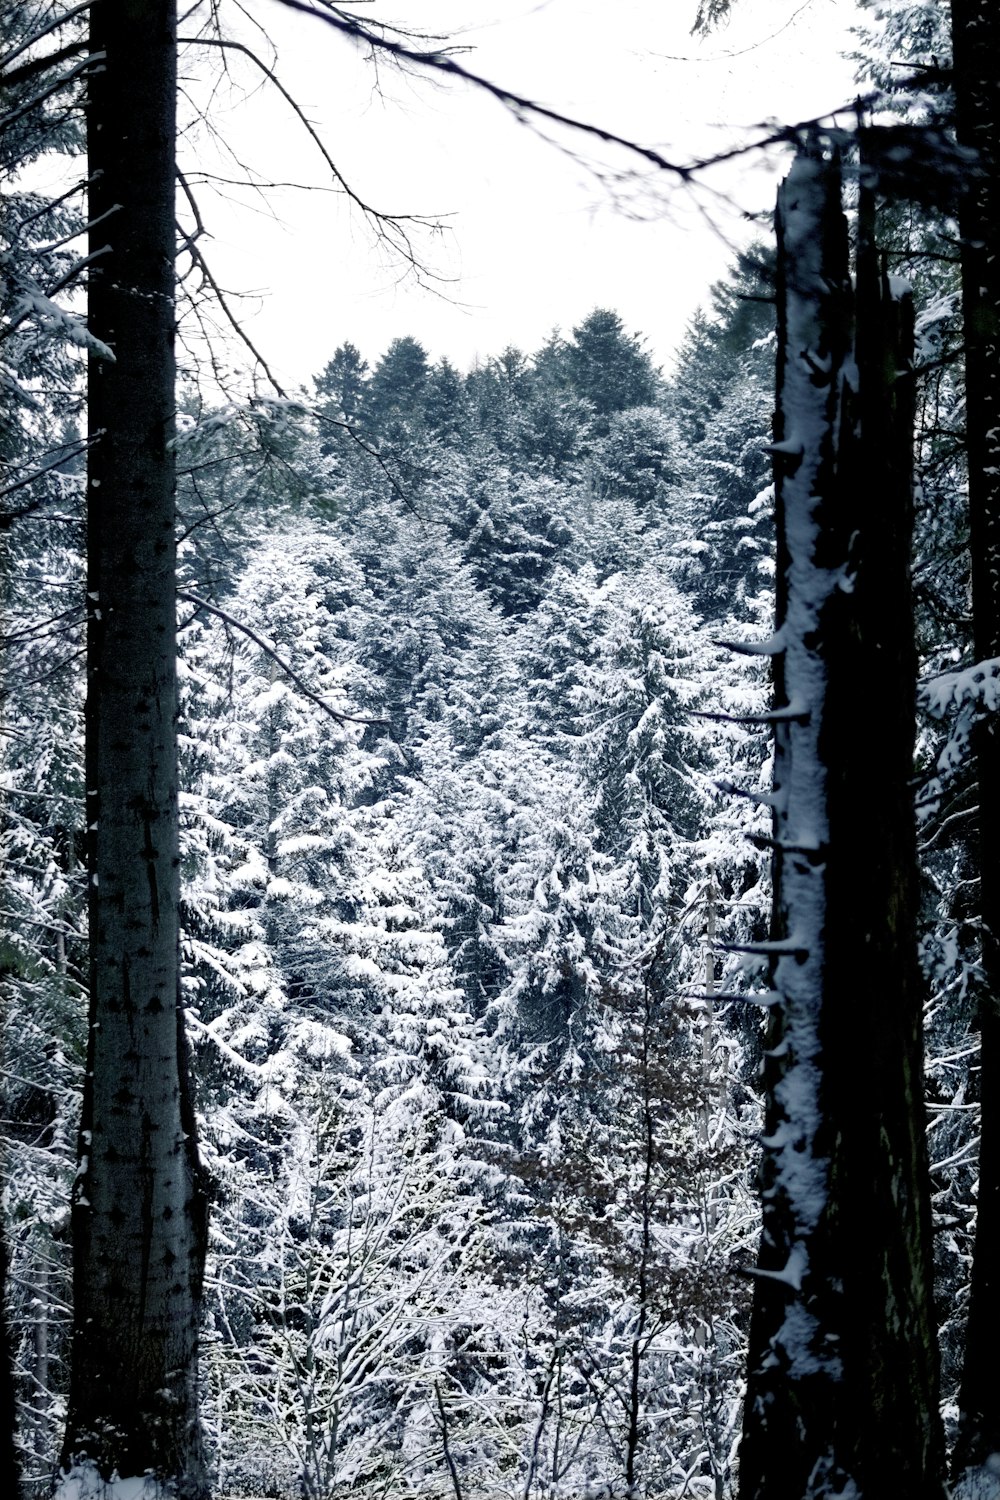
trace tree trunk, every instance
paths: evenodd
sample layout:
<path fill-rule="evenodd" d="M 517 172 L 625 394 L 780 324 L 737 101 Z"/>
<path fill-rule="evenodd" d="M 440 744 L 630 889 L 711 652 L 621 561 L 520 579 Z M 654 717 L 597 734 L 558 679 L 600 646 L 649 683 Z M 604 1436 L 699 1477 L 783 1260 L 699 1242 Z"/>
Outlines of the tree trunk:
<path fill-rule="evenodd" d="M 0 1222 L 0 1414 L 0 1492 L 14 1497 L 19 1493 L 20 1473 L 17 1450 L 17 1413 L 12 1360 L 13 1353 L 6 1315 L 6 1288 L 8 1269 L 8 1260 L 2 1222 Z"/>
<path fill-rule="evenodd" d="M 943 1495 L 937 1397 L 936 1333 L 931 1304 L 930 1218 L 922 1091 L 921 988 L 917 961 L 915 833 L 911 801 L 915 668 L 909 577 L 912 393 L 907 344 L 911 306 L 893 300 L 871 245 L 871 211 L 861 196 L 856 343 L 839 167 L 817 148 L 800 156 L 778 197 L 779 355 L 775 456 L 778 545 L 778 630 L 775 641 L 774 911 L 770 959 L 774 998 L 767 1058 L 762 1247 L 756 1280 L 741 1466 L 742 1500 L 798 1500 L 835 1494 L 927 1500 Z"/>
<path fill-rule="evenodd" d="M 952 0 L 954 78 L 959 142 L 977 151 L 980 167 L 970 178 L 960 211 L 973 628 L 976 660 L 1000 657 L 1000 266 L 996 257 L 1000 224 L 1000 11 L 991 0 Z M 953 1461 L 956 1474 L 1000 1451 L 1000 1388 L 997 1381 L 996 1352 L 1000 1331 L 1000 859 L 1000 725 L 995 714 L 974 727 L 973 743 L 978 775 L 983 987 L 979 1016 L 981 1039 L 981 1132 L 976 1236 L 960 1403 L 960 1428 Z"/>
<path fill-rule="evenodd" d="M 49 1386 L 49 1319 L 50 1305 L 49 1272 L 45 1256 L 48 1246 L 37 1262 L 35 1296 L 37 1308 L 33 1331 L 33 1349 L 32 1444 L 35 1458 L 44 1471 L 51 1463 L 49 1416 L 51 1400 Z"/>
<path fill-rule="evenodd" d="M 174 1495 L 196 1497 L 206 1493 L 197 1410 L 197 1347 L 206 1228 L 179 995 L 174 494 L 174 329 L 176 20 L 171 0 L 96 0 L 91 15 L 91 52 L 105 59 L 90 77 L 88 119 L 91 237 L 90 330 L 112 349 L 115 360 L 90 358 L 88 394 L 92 445 L 88 468 L 88 671 L 86 773 L 89 858 L 90 1026 L 78 1177 L 73 1200 L 74 1312 L 70 1400 L 62 1468 L 89 1463 L 105 1478 L 150 1474 Z"/>

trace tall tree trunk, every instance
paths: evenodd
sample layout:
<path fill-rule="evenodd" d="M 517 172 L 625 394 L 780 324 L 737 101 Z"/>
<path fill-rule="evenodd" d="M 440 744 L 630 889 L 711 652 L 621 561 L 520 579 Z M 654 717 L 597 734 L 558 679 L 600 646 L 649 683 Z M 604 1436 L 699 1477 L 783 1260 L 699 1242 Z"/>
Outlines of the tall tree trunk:
<path fill-rule="evenodd" d="M 91 237 L 90 330 L 113 351 L 114 360 L 91 358 L 88 389 L 91 447 L 88 469 L 88 690 L 86 714 L 87 821 L 89 833 L 90 1027 L 78 1178 L 73 1201 L 74 1313 L 69 1414 L 62 1460 L 64 1471 L 87 1461 L 105 1477 L 150 1474 L 173 1494 L 193 1498 L 206 1493 L 198 1423 L 196 1365 L 206 1228 L 179 996 L 174 489 L 174 328 L 176 21 L 172 0 L 95 0 L 91 15 L 91 52 L 104 60 L 90 77 L 88 117 Z"/>
<path fill-rule="evenodd" d="M 835 1494 L 927 1500 L 943 1495 L 937 1399 L 936 1331 L 931 1306 L 930 1222 L 922 1090 L 921 992 L 917 960 L 915 833 L 909 790 L 913 755 L 915 667 L 909 576 L 912 393 L 906 338 L 910 304 L 894 302 L 874 256 L 870 208 L 862 203 L 855 340 L 839 167 L 817 148 L 800 156 L 779 195 L 779 359 L 775 454 L 778 543 L 778 630 L 775 642 L 774 913 L 770 958 L 774 998 L 767 1063 L 762 1246 L 755 1290 L 741 1473 L 742 1500 L 798 1500 Z"/>
<path fill-rule="evenodd" d="M 13 1353 L 6 1315 L 6 1288 L 8 1269 L 8 1259 L 2 1222 L 0 1222 L 0 1492 L 13 1497 L 19 1493 L 20 1473 L 17 1450 L 17 1413 L 12 1360 Z"/>
<path fill-rule="evenodd" d="M 992 0 L 952 0 L 954 78 L 959 141 L 977 152 L 980 167 L 970 178 L 960 213 L 974 653 L 980 661 L 1000 656 L 1000 261 L 1000 64 L 1000 10 Z M 1000 858 L 1000 725 L 995 714 L 975 727 L 973 741 L 979 786 L 979 821 L 983 986 L 979 1017 L 981 1040 L 981 1131 L 976 1236 L 960 1404 L 960 1428 L 953 1461 L 957 1473 L 1000 1452 L 1000 1386 L 997 1379 L 996 1352 L 1000 1334 Z"/>

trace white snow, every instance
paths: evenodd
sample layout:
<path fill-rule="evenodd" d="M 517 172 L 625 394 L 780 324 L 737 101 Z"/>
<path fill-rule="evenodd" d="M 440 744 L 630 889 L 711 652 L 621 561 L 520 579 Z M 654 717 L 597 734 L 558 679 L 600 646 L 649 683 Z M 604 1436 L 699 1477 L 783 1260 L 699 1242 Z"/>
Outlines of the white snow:
<path fill-rule="evenodd" d="M 171 1493 L 168 1487 L 150 1475 L 130 1477 L 116 1477 L 109 1481 L 104 1479 L 93 1464 L 87 1463 L 76 1466 L 70 1471 L 60 1476 L 54 1492 L 54 1500 L 164 1500 Z"/>
<path fill-rule="evenodd" d="M 920 696 L 923 705 L 934 718 L 943 718 L 947 713 L 968 705 L 974 705 L 988 712 L 995 712 L 1000 704 L 1000 657 L 982 661 L 960 670 L 940 674 L 921 685 Z"/>

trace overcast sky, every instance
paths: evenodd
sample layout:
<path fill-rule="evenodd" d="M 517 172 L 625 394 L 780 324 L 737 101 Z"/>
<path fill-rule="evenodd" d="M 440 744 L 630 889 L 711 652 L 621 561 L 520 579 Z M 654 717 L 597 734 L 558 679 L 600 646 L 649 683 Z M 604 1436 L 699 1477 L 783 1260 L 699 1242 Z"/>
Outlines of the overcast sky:
<path fill-rule="evenodd" d="M 620 153 L 596 157 L 592 144 L 563 135 L 554 147 L 492 100 L 458 84 L 403 77 L 382 65 L 376 90 L 372 66 L 351 44 L 319 23 L 283 10 L 276 0 L 254 0 L 254 11 L 278 49 L 278 75 L 317 128 L 339 168 L 366 202 L 394 212 L 446 217 L 444 233 L 417 235 L 417 248 L 442 281 L 437 293 L 422 289 L 399 262 L 379 249 L 362 217 L 333 192 L 269 191 L 269 204 L 232 190 L 245 206 L 238 209 L 199 189 L 212 239 L 205 248 L 214 272 L 232 289 L 259 294 L 241 305 L 253 337 L 286 383 L 304 383 L 325 364 L 338 344 L 350 340 L 373 362 L 393 337 L 412 333 L 435 358 L 445 354 L 463 369 L 511 344 L 535 350 L 556 325 L 568 332 L 595 306 L 614 306 L 666 367 L 690 317 L 750 231 L 740 212 L 771 208 L 781 162 L 743 159 L 706 177 L 707 190 L 697 202 L 661 172 L 623 179 L 636 165 Z M 853 0 L 739 0 L 732 23 L 706 40 L 689 36 L 697 0 L 381 0 L 359 12 L 446 36 L 473 50 L 461 56 L 466 66 L 535 100 L 653 147 L 679 163 L 721 151 L 763 120 L 795 121 L 828 111 L 851 98 L 853 69 L 841 56 L 859 12 Z M 327 186 L 330 176 L 317 149 L 273 90 L 265 86 L 246 98 L 239 90 L 216 94 L 212 110 L 232 151 L 264 177 Z M 186 165 L 219 168 L 205 139 L 191 139 Z M 599 176 L 567 150 L 598 163 Z M 230 159 L 223 175 L 240 175 Z"/>

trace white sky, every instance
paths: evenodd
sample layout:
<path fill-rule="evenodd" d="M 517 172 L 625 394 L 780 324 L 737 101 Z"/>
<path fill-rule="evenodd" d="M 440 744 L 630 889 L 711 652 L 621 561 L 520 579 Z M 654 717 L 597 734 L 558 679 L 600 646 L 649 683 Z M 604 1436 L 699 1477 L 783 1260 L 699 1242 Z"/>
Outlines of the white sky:
<path fill-rule="evenodd" d="M 539 138 L 492 100 L 457 84 L 401 77 L 383 64 L 377 93 L 370 65 L 350 43 L 315 21 L 283 10 L 275 0 L 254 0 L 254 12 L 276 42 L 279 77 L 314 122 L 343 174 L 366 201 L 398 212 L 449 216 L 447 233 L 417 240 L 425 259 L 448 280 L 439 296 L 422 289 L 377 248 L 359 213 L 331 192 L 273 192 L 238 211 L 199 190 L 211 239 L 204 248 L 215 275 L 232 289 L 260 294 L 241 306 L 252 336 L 281 378 L 292 386 L 310 379 L 344 340 L 354 342 L 372 363 L 393 337 L 412 333 L 435 358 L 445 354 L 462 369 L 512 343 L 531 352 L 557 324 L 567 332 L 595 306 L 615 307 L 630 330 L 644 332 L 657 361 L 667 366 L 688 320 L 750 232 L 729 196 L 751 211 L 771 208 L 781 163 L 741 160 L 708 176 L 713 230 L 686 192 L 659 175 L 625 191 L 631 212 L 582 164 Z M 475 50 L 461 57 L 466 66 L 527 96 L 651 146 L 682 162 L 723 149 L 763 120 L 797 121 L 826 111 L 852 98 L 852 67 L 839 57 L 859 16 L 856 0 L 738 0 L 731 24 L 704 41 L 689 36 L 697 0 L 381 0 L 357 12 L 451 37 Z M 267 178 L 322 184 L 330 181 L 317 150 L 273 91 L 259 90 L 249 98 L 217 95 L 212 108 L 233 151 Z M 193 144 L 187 164 L 212 165 L 211 149 L 203 140 Z M 592 145 L 563 136 L 561 144 L 593 158 Z M 604 153 L 605 172 L 633 164 Z"/>

